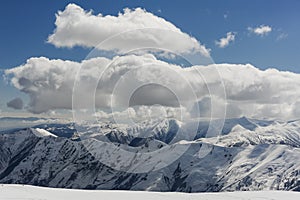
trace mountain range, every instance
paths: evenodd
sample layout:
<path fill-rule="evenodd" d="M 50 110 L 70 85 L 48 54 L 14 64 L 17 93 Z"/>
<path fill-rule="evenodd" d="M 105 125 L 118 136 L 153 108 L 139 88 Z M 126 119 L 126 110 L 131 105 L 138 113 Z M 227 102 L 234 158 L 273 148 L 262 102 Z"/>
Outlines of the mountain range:
<path fill-rule="evenodd" d="M 86 125 L 82 127 L 76 127 L 73 123 L 59 124 L 40 124 L 30 128 L 24 128 L 2 131 L 0 135 L 0 183 L 7 184 L 25 184 L 61 188 L 92 189 L 166 191 L 191 192 L 204 192 L 272 190 L 281 190 L 300 191 L 300 120 L 286 122 L 271 120 L 260 120 L 243 117 L 242 118 L 226 119 L 221 134 L 213 137 L 206 137 L 210 122 L 205 120 L 198 121 L 198 129 L 191 140 L 176 140 L 179 130 L 188 131 L 185 124 L 173 119 L 138 124 L 133 127 L 122 127 L 106 122 L 96 126 Z M 180 155 L 174 156 L 174 160 L 168 161 L 170 155 L 177 153 L 174 149 L 185 149 Z M 135 156 L 120 158 L 120 157 L 122 151 L 130 152 Z M 159 156 L 143 158 L 148 153 Z M 135 172 L 136 169 L 148 169 L 144 172 Z M 84 133 L 79 134 L 78 129 Z M 111 151 L 111 147 L 117 147 Z"/>

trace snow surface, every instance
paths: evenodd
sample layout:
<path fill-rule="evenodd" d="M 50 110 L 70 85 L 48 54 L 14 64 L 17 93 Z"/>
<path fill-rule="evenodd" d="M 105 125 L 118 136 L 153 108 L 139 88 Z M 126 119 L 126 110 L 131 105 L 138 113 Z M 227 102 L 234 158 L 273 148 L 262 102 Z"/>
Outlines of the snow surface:
<path fill-rule="evenodd" d="M 57 136 L 43 129 L 37 128 L 33 129 L 35 128 L 31 128 L 32 133 L 33 133 L 38 137 L 45 137 L 49 136 L 53 137 L 57 137 Z"/>
<path fill-rule="evenodd" d="M 129 191 L 89 190 L 61 189 L 49 188 L 24 185 L 10 185 L 2 184 L 0 187 L 0 200 L 66 200 L 70 199 L 75 200 L 91 200 L 95 199 L 116 200 L 122 199 L 139 200 L 141 199 L 146 200 L 153 200 L 151 199 L 160 200 L 198 200 L 202 199 L 225 200 L 252 200 L 256 199 L 265 200 L 280 200 L 284 199 L 287 200 L 291 200 L 300 199 L 300 192 L 272 191 L 246 192 L 211 193 L 161 193 L 157 192 Z"/>

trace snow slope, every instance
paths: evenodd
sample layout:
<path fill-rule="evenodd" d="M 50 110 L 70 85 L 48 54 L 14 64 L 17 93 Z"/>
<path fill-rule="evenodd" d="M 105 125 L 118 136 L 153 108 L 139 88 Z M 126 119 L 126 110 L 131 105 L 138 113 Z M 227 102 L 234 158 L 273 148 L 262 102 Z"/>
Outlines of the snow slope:
<path fill-rule="evenodd" d="M 182 199 L 191 200 L 209 199 L 218 200 L 258 200 L 256 199 L 265 200 L 293 200 L 300 199 L 300 193 L 295 192 L 275 191 L 246 192 L 216 193 L 195 193 L 191 194 L 177 193 L 169 193 L 147 192 L 119 191 L 105 191 L 77 190 L 48 188 L 24 185 L 0 185 L 0 200 L 66 200 L 70 199 L 75 200 L 92 200 L 96 199 L 115 200 L 126 199 L 135 200 L 141 200 L 139 199 L 148 200 L 184 200 Z"/>
<path fill-rule="evenodd" d="M 50 132 L 43 129 L 37 128 L 33 129 L 35 128 L 31 128 L 32 133 L 33 133 L 38 137 L 57 137 L 57 136 L 51 133 Z"/>

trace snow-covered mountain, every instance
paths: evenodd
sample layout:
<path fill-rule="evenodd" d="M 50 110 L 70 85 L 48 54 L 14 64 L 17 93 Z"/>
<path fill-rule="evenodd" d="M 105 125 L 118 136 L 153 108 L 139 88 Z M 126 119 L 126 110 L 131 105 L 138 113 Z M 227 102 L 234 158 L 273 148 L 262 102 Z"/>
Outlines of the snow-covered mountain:
<path fill-rule="evenodd" d="M 104 123 L 99 126 L 91 126 L 81 127 L 85 131 L 84 137 L 76 138 L 77 133 L 74 131 L 73 137 L 57 137 L 56 127 L 52 125 L 51 130 L 44 124 L 44 130 L 39 127 L 19 130 L 9 134 L 0 133 L 0 183 L 28 184 L 53 187 L 91 189 L 109 189 L 161 191 L 202 192 L 248 190 L 287 190 L 300 191 L 300 121 L 281 122 L 277 121 L 266 121 L 250 119 L 244 117 L 236 119 L 227 119 L 221 135 L 213 138 L 205 138 L 208 127 L 208 121 L 199 121 L 199 127 L 195 139 L 176 141 L 178 129 L 186 126 L 178 121 L 172 120 L 141 124 L 134 127 L 118 127 L 108 123 Z M 161 156 L 150 157 L 146 159 L 136 156 L 128 158 L 124 164 L 117 151 L 109 151 L 108 144 L 112 144 L 130 152 L 136 152 L 143 153 L 159 151 Z M 165 155 L 172 155 L 175 149 L 185 149 L 182 155 L 164 168 L 154 168 L 167 161 Z M 133 173 L 137 167 L 146 168 L 153 165 L 153 169 L 146 173 Z M 209 151 L 205 157 L 199 155 L 205 146 Z M 124 170 L 117 170 L 115 166 L 122 166 Z M 68 125 L 67 130 L 76 130 Z M 107 158 L 105 163 L 101 162 L 102 158 Z M 58 126 L 58 130 L 63 130 L 62 126 Z"/>
<path fill-rule="evenodd" d="M 30 127 L 42 125 L 45 127 L 50 128 L 52 124 L 52 126 L 54 126 L 58 127 L 60 125 L 66 126 L 64 125 L 70 122 L 70 120 L 68 119 L 52 118 L 48 118 L 28 117 L 0 117 L 0 133 L 5 133 L 14 131 L 22 129 L 28 127 Z"/>

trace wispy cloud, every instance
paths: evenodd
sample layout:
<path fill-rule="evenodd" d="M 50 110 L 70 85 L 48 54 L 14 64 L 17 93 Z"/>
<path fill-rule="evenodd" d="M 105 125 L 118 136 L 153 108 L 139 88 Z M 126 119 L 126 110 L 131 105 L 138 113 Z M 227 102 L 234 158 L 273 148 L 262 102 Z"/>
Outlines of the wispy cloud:
<path fill-rule="evenodd" d="M 281 33 L 277 36 L 276 40 L 279 40 L 277 41 L 282 40 L 283 40 L 287 38 L 288 36 L 288 34 L 286 33 Z"/>
<path fill-rule="evenodd" d="M 236 34 L 233 32 L 229 32 L 225 35 L 227 36 L 222 38 L 218 41 L 215 41 L 215 44 L 221 48 L 223 48 L 227 47 L 230 43 L 234 41 L 235 39 Z"/>
<path fill-rule="evenodd" d="M 267 25 L 261 25 L 258 27 L 254 27 L 254 28 L 252 27 L 248 27 L 248 30 L 253 33 L 260 36 L 264 36 L 268 34 L 272 31 L 272 27 Z"/>
<path fill-rule="evenodd" d="M 223 15 L 223 17 L 226 21 L 228 19 L 229 15 L 229 11 L 226 11 Z"/>

